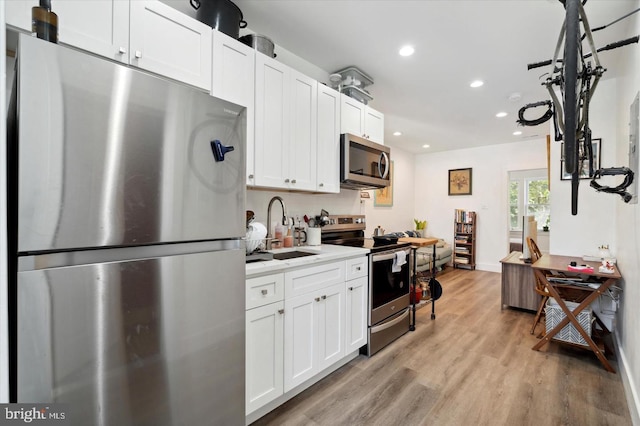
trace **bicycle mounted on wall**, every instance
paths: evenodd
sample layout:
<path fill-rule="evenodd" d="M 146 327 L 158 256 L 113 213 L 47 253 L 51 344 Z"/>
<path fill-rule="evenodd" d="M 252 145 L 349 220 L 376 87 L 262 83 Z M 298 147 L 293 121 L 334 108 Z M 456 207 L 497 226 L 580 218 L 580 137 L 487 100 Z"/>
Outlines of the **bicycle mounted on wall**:
<path fill-rule="evenodd" d="M 633 182 L 634 174 L 629 167 L 613 167 L 594 170 L 594 161 L 592 149 L 592 135 L 589 126 L 589 105 L 599 81 L 606 70 L 600 63 L 598 53 L 638 42 L 638 36 L 613 43 L 599 49 L 596 48 L 593 39 L 593 32 L 599 31 L 628 17 L 640 10 L 635 10 L 607 25 L 591 29 L 584 8 L 587 0 L 558 0 L 565 6 L 565 19 L 561 28 L 553 59 L 527 65 L 528 70 L 549 65 L 553 66 L 544 83 L 550 95 L 551 101 L 547 100 L 528 104 L 520 109 L 518 124 L 525 126 L 534 126 L 545 122 L 553 117 L 555 141 L 564 140 L 563 153 L 565 172 L 571 175 L 571 215 L 577 215 L 578 191 L 580 172 L 587 161 L 588 175 L 592 180 L 590 184 L 596 191 L 618 194 L 628 203 L 633 197 L 626 190 Z M 623 175 L 624 179 L 622 183 L 614 187 L 600 185 L 596 180 L 601 177 Z M 537 119 L 527 120 L 523 115 L 528 109 L 547 106 L 545 113 Z M 558 98 L 555 90 L 558 86 L 562 95 L 562 103 Z M 589 51 L 584 54 L 583 43 L 586 38 Z M 558 56 L 564 47 L 564 57 Z"/>

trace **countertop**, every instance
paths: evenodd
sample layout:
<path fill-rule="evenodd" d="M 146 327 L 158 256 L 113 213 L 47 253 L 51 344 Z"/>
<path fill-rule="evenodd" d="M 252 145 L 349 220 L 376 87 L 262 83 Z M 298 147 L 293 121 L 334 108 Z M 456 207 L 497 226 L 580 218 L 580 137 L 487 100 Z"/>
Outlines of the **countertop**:
<path fill-rule="evenodd" d="M 250 263 L 246 265 L 246 277 L 249 278 L 254 276 L 277 272 L 282 272 L 295 268 L 312 266 L 316 264 L 328 262 L 336 260 L 344 260 L 357 257 L 365 256 L 371 251 L 367 248 L 332 245 L 324 245 L 318 246 L 305 246 L 272 250 L 269 252 L 278 253 L 292 251 L 301 251 L 318 253 L 317 255 L 295 258 L 284 260 L 274 260 Z"/>

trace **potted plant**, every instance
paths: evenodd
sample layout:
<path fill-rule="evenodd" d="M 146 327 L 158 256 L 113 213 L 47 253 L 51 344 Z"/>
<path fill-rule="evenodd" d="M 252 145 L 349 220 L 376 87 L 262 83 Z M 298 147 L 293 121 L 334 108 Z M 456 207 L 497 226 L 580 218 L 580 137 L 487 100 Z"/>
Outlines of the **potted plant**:
<path fill-rule="evenodd" d="M 425 237 L 424 232 L 426 228 L 427 224 L 426 220 L 421 221 L 417 219 L 414 219 L 416 233 L 421 237 Z"/>
<path fill-rule="evenodd" d="M 551 216 L 547 216 L 545 223 L 543 227 L 543 231 L 547 232 L 549 231 L 550 217 Z"/>

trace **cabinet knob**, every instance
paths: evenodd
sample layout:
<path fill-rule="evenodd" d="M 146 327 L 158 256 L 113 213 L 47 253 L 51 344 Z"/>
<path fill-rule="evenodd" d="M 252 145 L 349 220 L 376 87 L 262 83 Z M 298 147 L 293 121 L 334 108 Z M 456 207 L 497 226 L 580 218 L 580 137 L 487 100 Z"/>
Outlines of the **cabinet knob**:
<path fill-rule="evenodd" d="M 360 271 L 361 269 L 361 267 L 356 267 L 356 271 Z"/>
<path fill-rule="evenodd" d="M 283 182 L 288 183 L 290 182 L 290 179 L 286 178 L 288 179 L 284 179 L 286 180 Z"/>
<path fill-rule="evenodd" d="M 284 309 L 279 309 L 278 312 L 280 314 L 284 314 Z"/>
<path fill-rule="evenodd" d="M 349 287 L 349 290 L 352 291 L 353 291 L 354 288 L 353 287 Z"/>
<path fill-rule="evenodd" d="M 320 182 L 319 187 L 323 187 L 324 185 L 325 184 L 321 183 Z"/>
<path fill-rule="evenodd" d="M 322 298 L 324 300 L 328 297 L 325 295 L 323 295 Z"/>
<path fill-rule="evenodd" d="M 136 52 L 135 50 L 135 58 L 140 59 L 142 56 L 142 52 L 137 50 Z"/>
<path fill-rule="evenodd" d="M 317 296 L 315 299 L 316 302 L 319 302 L 320 300 L 319 296 L 318 298 Z"/>
<path fill-rule="evenodd" d="M 294 184 L 296 183 L 296 179 L 294 179 L 290 182 Z"/>
<path fill-rule="evenodd" d="M 122 55 L 126 53 L 127 52 L 125 48 L 124 47 L 120 47 L 118 51 L 118 53 Z"/>
<path fill-rule="evenodd" d="M 262 291 L 261 289 L 261 293 L 262 295 L 266 295 L 268 294 L 268 290 L 264 289 Z"/>
<path fill-rule="evenodd" d="M 251 174 L 247 177 L 250 179 L 254 179 L 254 175 L 252 174 Z"/>

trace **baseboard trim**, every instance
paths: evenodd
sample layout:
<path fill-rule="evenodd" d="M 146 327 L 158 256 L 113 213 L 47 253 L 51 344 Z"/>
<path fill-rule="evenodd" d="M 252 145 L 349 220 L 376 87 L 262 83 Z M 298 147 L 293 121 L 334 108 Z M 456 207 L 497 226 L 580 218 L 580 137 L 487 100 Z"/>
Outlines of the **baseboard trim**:
<path fill-rule="evenodd" d="M 629 366 L 627 358 L 619 343 L 619 337 L 617 332 L 613 332 L 617 359 L 619 360 L 618 367 L 619 365 L 619 373 L 622 379 L 623 385 L 632 423 L 635 426 L 640 426 L 640 396 L 637 390 L 637 385 L 632 377 L 629 373 Z"/>

